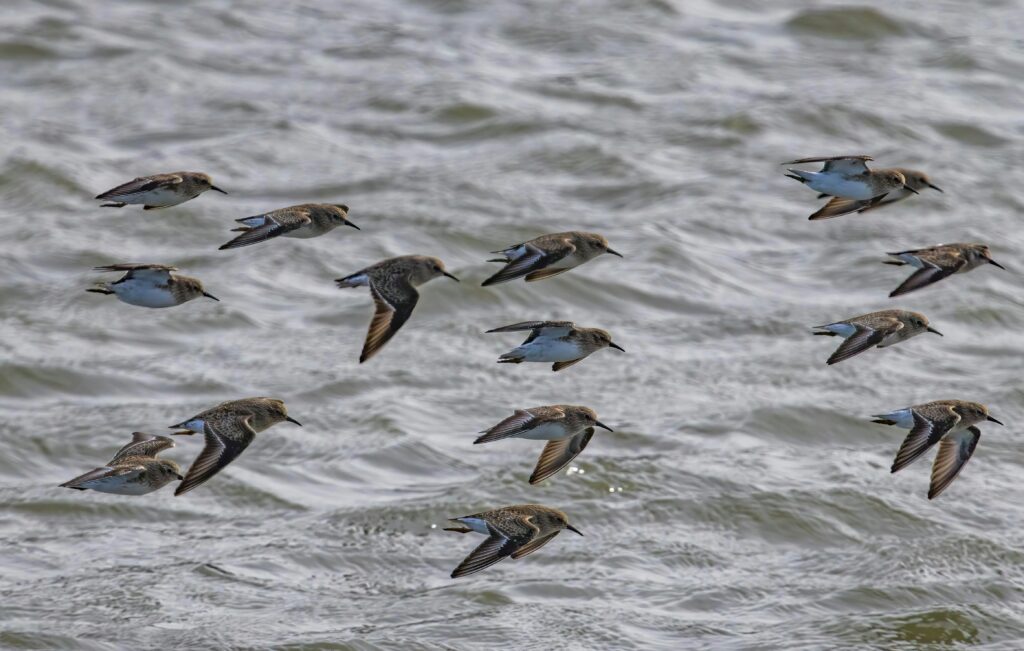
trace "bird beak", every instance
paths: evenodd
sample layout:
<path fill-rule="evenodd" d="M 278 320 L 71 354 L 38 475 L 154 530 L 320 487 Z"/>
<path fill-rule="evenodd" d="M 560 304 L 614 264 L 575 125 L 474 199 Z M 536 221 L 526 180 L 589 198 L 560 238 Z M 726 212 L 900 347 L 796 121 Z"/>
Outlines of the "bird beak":
<path fill-rule="evenodd" d="M 193 435 L 196 433 L 187 429 L 182 431 L 172 432 L 172 435 Z M 179 424 L 179 425 L 170 426 L 171 429 L 180 428 L 183 426 Z"/>
<path fill-rule="evenodd" d="M 565 528 L 579 535 L 582 536 L 584 535 L 577 529 L 571 525 L 567 523 Z"/>
<path fill-rule="evenodd" d="M 614 430 L 606 425 L 600 422 L 595 420 L 595 425 L 605 429 L 610 432 L 614 432 Z"/>
<path fill-rule="evenodd" d="M 350 221 L 346 220 L 344 220 L 345 225 L 352 227 L 358 230 L 362 230 L 359 227 Z"/>
<path fill-rule="evenodd" d="M 927 327 L 925 331 L 936 334 L 940 336 L 944 336 L 942 333 L 930 327 Z"/>
<path fill-rule="evenodd" d="M 996 266 L 1001 269 L 1006 270 L 1006 268 L 1002 265 L 990 258 L 988 258 L 988 262 L 993 265 Z"/>
<path fill-rule="evenodd" d="M 995 417 L 988 416 L 986 420 L 994 422 L 1001 425 L 1006 426 L 1002 422 L 994 418 Z"/>
<path fill-rule="evenodd" d="M 610 248 L 607 248 L 606 251 L 609 255 L 610 254 L 623 258 L 624 256 L 620 253 Z"/>
<path fill-rule="evenodd" d="M 609 342 L 609 347 L 611 347 L 621 351 L 622 352 L 626 352 L 622 347 L 617 344 L 613 342 Z"/>
<path fill-rule="evenodd" d="M 220 302 L 219 299 L 209 293 L 203 292 L 203 296 L 211 299 L 215 301 Z"/>
<path fill-rule="evenodd" d="M 303 425 L 296 420 L 290 417 L 286 417 L 285 420 L 289 422 L 293 423 L 301 427 Z"/>
<path fill-rule="evenodd" d="M 904 189 L 915 194 L 919 194 L 919 192 L 913 188 L 908 185 L 904 184 L 902 189 Z"/>
<path fill-rule="evenodd" d="M 226 195 L 228 194 L 227 192 L 215 186 L 211 185 L 210 188 L 211 189 Z"/>
<path fill-rule="evenodd" d="M 460 282 L 458 278 L 451 274 L 445 271 L 442 271 L 442 274 L 447 277 L 458 282 Z"/>
<path fill-rule="evenodd" d="M 926 183 L 927 186 L 941 193 L 945 192 L 939 187 L 935 185 L 930 183 Z"/>

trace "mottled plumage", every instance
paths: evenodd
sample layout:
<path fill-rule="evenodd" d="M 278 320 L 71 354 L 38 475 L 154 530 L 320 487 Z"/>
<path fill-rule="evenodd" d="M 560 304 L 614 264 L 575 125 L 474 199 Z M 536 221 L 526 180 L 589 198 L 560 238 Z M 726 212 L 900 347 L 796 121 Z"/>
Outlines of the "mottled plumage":
<path fill-rule="evenodd" d="M 855 212 L 864 213 L 908 198 L 927 188 L 942 192 L 944 191 L 932 183 L 928 175 L 918 170 L 898 168 L 877 169 L 875 173 L 896 171 L 903 175 L 907 186 L 895 189 L 876 202 L 874 199 L 858 200 L 841 197 L 833 197 L 818 211 L 809 217 L 813 220 L 831 218 Z M 821 193 L 818 198 L 831 197 L 828 193 Z"/>
<path fill-rule="evenodd" d="M 175 495 L 180 495 L 207 481 L 240 455 L 254 439 L 255 435 L 282 421 L 288 421 L 301 426 L 299 422 L 289 416 L 282 400 L 262 397 L 255 397 L 224 402 L 170 428 L 188 430 L 177 434 L 203 433 L 205 438 L 205 446 L 191 466 L 182 482 L 175 491 Z"/>
<path fill-rule="evenodd" d="M 561 470 L 585 449 L 594 433 L 595 426 L 611 431 L 612 429 L 598 420 L 595 412 L 588 407 L 568 405 L 554 405 L 523 409 L 517 409 L 514 414 L 485 431 L 475 440 L 474 444 L 487 443 L 507 438 L 517 438 L 548 441 L 529 480 L 529 484 L 537 484 Z"/>
<path fill-rule="evenodd" d="M 933 499 L 949 486 L 972 456 L 980 438 L 980 430 L 973 425 L 985 421 L 991 421 L 1002 425 L 1003 423 L 989 415 L 988 407 L 979 403 L 959 400 L 939 400 L 874 416 L 874 422 L 910 430 L 898 451 L 891 469 L 894 474 L 919 458 L 936 443 L 942 442 L 933 464 L 928 498 Z"/>
<path fill-rule="evenodd" d="M 94 490 L 107 493 L 129 495 L 141 495 L 155 491 L 172 481 L 182 479 L 178 465 L 170 460 L 156 458 L 159 452 L 174 447 L 174 442 L 167 436 L 153 436 L 140 432 L 134 432 L 130 443 L 123 446 L 105 466 L 97 468 L 60 485 L 64 487 L 79 490 Z"/>
<path fill-rule="evenodd" d="M 114 200 L 100 207 L 123 207 L 129 204 L 144 205 L 145 210 L 174 206 L 194 198 L 211 189 L 226 195 L 226 192 L 212 184 L 211 178 L 206 173 L 190 172 L 174 172 L 140 177 L 95 196 L 99 200 Z"/>
<path fill-rule="evenodd" d="M 566 321 L 528 321 L 488 330 L 487 333 L 494 333 L 530 330 L 531 334 L 520 346 L 500 356 L 497 363 L 546 362 L 553 362 L 552 371 L 559 371 L 576 363 L 598 350 L 609 347 L 625 352 L 623 348 L 612 341 L 611 336 L 607 331 L 597 328 L 577 327 L 574 323 Z"/>
<path fill-rule="evenodd" d="M 787 167 L 787 176 L 800 182 L 819 192 L 843 198 L 867 202 L 871 205 L 879 203 L 889 194 L 900 189 L 914 193 L 918 192 L 908 185 L 902 173 L 895 169 L 884 169 L 872 170 L 867 167 L 867 161 L 874 160 L 868 156 L 842 156 L 822 158 L 805 158 L 787 162 L 785 165 L 824 162 L 822 170 L 818 172 L 811 172 Z M 817 219 L 823 216 L 820 211 L 809 218 Z"/>
<path fill-rule="evenodd" d="M 815 327 L 814 335 L 840 336 L 846 339 L 829 358 L 827 364 L 831 365 L 847 359 L 874 346 L 881 348 L 893 345 L 925 332 L 930 332 L 941 336 L 940 332 L 930 327 L 928 319 L 920 313 L 903 310 L 892 309 L 870 313 L 842 321 Z"/>
<path fill-rule="evenodd" d="M 303 204 L 235 220 L 245 225 L 232 230 L 243 233 L 220 247 L 220 251 L 254 244 L 278 237 L 300 238 L 304 239 L 323 235 L 342 225 L 346 225 L 358 230 L 360 228 L 348 220 L 348 207 L 341 204 Z"/>
<path fill-rule="evenodd" d="M 336 279 L 337 285 L 342 288 L 368 286 L 375 303 L 375 309 L 359 361 L 363 363 L 377 353 L 408 320 L 419 299 L 417 287 L 441 275 L 459 281 L 456 277 L 446 271 L 443 263 L 439 258 L 417 255 L 408 255 L 386 259 L 343 278 Z"/>
<path fill-rule="evenodd" d="M 201 281 L 192 277 L 174 274 L 176 267 L 158 264 L 125 263 L 98 267 L 93 270 L 106 272 L 125 271 L 125 275 L 113 282 L 98 283 L 85 291 L 115 296 L 123 302 L 134 305 L 153 308 L 162 308 L 176 306 L 202 296 L 219 302 L 216 297 L 206 292 Z"/>
<path fill-rule="evenodd" d="M 508 557 L 519 559 L 539 549 L 552 539 L 564 528 L 583 536 L 581 532 L 569 524 L 567 516 L 559 510 L 535 504 L 509 506 L 466 516 L 450 519 L 463 526 L 448 528 L 444 530 L 462 533 L 476 532 L 489 536 L 486 540 L 470 553 L 466 558 L 451 574 L 452 579 L 466 576 L 482 570 Z"/>
<path fill-rule="evenodd" d="M 504 268 L 483 282 L 482 287 L 505 282 L 525 276 L 526 283 L 552 277 L 585 263 L 598 256 L 606 253 L 622 257 L 622 255 L 609 247 L 607 239 L 600 234 L 574 231 L 544 235 L 494 252 L 504 254 L 504 258 L 489 260 L 493 262 L 507 263 Z"/>
<path fill-rule="evenodd" d="M 990 264 L 1005 270 L 1003 266 L 993 260 L 988 246 L 980 243 L 954 243 L 913 250 L 887 253 L 899 260 L 883 261 L 891 265 L 910 265 L 918 269 L 888 296 L 893 297 L 911 292 L 934 283 L 956 273 L 965 273 L 984 264 Z"/>

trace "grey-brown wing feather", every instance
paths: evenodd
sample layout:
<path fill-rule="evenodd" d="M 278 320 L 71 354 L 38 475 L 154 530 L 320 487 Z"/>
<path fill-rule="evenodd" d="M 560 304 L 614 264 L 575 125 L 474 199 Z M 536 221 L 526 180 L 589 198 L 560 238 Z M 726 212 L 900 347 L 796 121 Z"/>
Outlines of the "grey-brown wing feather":
<path fill-rule="evenodd" d="M 921 414 L 915 410 L 912 410 L 914 425 L 900 446 L 891 468 L 891 472 L 895 473 L 909 465 L 921 456 L 951 430 L 959 422 L 960 418 L 952 409 L 947 408 L 933 412 L 929 412 L 927 416 Z"/>
<path fill-rule="evenodd" d="M 162 187 L 173 187 L 182 183 L 184 178 L 175 174 L 168 175 L 157 175 L 146 177 L 140 177 L 111 189 L 96 196 L 95 199 L 105 199 L 145 192 L 153 191 Z"/>
<path fill-rule="evenodd" d="M 546 250 L 542 250 L 531 244 L 525 244 L 527 251 L 517 259 L 511 261 L 502 269 L 483 282 L 482 287 L 505 282 L 533 273 L 559 261 L 569 255 L 576 248 L 567 240 L 560 240 Z"/>
<path fill-rule="evenodd" d="M 590 427 L 572 437 L 549 441 L 546 445 L 529 480 L 529 484 L 537 484 L 555 474 L 567 465 L 584 450 L 595 432 L 594 428 Z"/>
<path fill-rule="evenodd" d="M 971 426 L 962 431 L 944 437 L 941 441 L 940 447 L 933 464 L 928 498 L 933 499 L 943 492 L 958 475 L 972 456 L 979 442 L 981 433 L 977 427 Z"/>
<path fill-rule="evenodd" d="M 537 418 L 532 414 L 525 410 L 517 409 L 512 416 L 508 417 L 489 429 L 484 431 L 474 442 L 474 444 L 488 443 L 506 438 L 533 428 L 538 424 Z"/>
<path fill-rule="evenodd" d="M 827 364 L 832 365 L 850 358 L 882 342 L 883 339 L 901 326 L 898 320 L 892 319 L 893 324 L 882 324 L 877 328 L 871 328 L 858 324 L 853 324 L 856 329 L 855 333 L 846 339 L 827 360 Z"/>
<path fill-rule="evenodd" d="M 954 267 L 948 267 L 928 266 L 918 269 L 894 290 L 888 296 L 893 297 L 908 293 L 935 283 L 959 271 L 967 263 L 966 259 L 963 259 L 960 264 Z"/>
<path fill-rule="evenodd" d="M 308 225 L 313 221 L 307 209 L 301 211 L 277 211 L 253 217 L 264 217 L 264 222 L 261 226 L 250 227 L 232 240 L 220 246 L 220 250 L 232 249 L 254 244 L 268 240 Z M 252 216 L 236 220 L 243 223 Z"/>
<path fill-rule="evenodd" d="M 175 442 L 169 437 L 160 435 L 156 436 L 152 436 L 142 432 L 133 432 L 133 440 L 119 449 L 109 463 L 114 465 L 118 460 L 133 456 L 156 456 L 159 452 L 175 447 Z"/>
<path fill-rule="evenodd" d="M 204 428 L 205 446 L 175 491 L 176 496 L 189 491 L 207 481 L 229 464 L 245 450 L 255 437 L 255 432 L 249 424 L 250 415 L 240 418 L 233 418 L 216 421 L 206 420 Z"/>
<path fill-rule="evenodd" d="M 490 534 L 487 539 L 476 548 L 452 571 L 451 578 L 457 578 L 478 572 L 512 555 L 520 545 L 513 539 L 507 537 L 488 523 L 488 530 Z"/>
<path fill-rule="evenodd" d="M 103 478 L 134 474 L 139 474 L 146 469 L 142 466 L 125 466 L 113 467 L 109 465 L 92 470 L 61 484 L 60 487 L 64 487 L 85 490 L 81 485 L 87 482 Z"/>
<path fill-rule="evenodd" d="M 403 277 L 394 277 L 382 282 L 371 279 L 370 288 L 375 304 L 375 312 L 370 324 L 359 361 L 364 362 L 377 353 L 397 332 L 409 318 L 418 301 L 419 295 L 415 288 Z"/>

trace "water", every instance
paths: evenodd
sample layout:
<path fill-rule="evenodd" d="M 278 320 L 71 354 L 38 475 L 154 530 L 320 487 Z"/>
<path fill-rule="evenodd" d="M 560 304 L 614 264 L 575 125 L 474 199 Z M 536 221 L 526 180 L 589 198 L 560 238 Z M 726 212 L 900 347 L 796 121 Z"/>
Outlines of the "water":
<path fill-rule="evenodd" d="M 1020 386 L 1021 258 L 1021 2 L 903 3 L 622 2 L 117 2 L 8 0 L 0 17 L 0 273 L 0 647 L 7 649 L 812 649 L 1021 648 L 1024 644 L 1024 513 L 1019 486 L 1024 395 Z M 220 401 L 254 395 L 281 396 L 304 428 L 283 424 L 268 431 L 216 479 L 179 499 L 167 488 L 140 499 L 71 491 L 55 485 L 106 460 L 136 429 L 156 433 Z M 870 414 L 945 396 L 981 400 L 1008 426 L 986 426 L 975 459 L 941 499 L 926 500 L 929 458 L 894 476 L 887 472 L 902 432 L 868 423 Z M 781 175 L 780 160 L 837 153 L 872 153 L 881 164 L 925 168 L 943 189 L 867 215 L 810 223 L 814 194 Z M 586 537 L 561 536 L 539 553 L 456 582 L 447 575 L 480 539 L 441 532 L 446 517 L 524 501 L 564 508 Z M 439 255 L 464 282 L 433 281 L 402 332 L 368 365 L 355 364 L 372 308 L 365 290 L 337 290 L 331 281 L 385 257 L 408 253 Z M 571 472 L 532 488 L 526 482 L 541 445 L 520 440 L 473 447 L 474 434 L 518 408 L 561 402 L 591 405 L 616 432 L 599 431 Z M 543 233 L 576 228 L 603 232 L 626 259 L 605 257 L 549 282 L 481 288 L 488 251 Z M 493 363 L 520 339 L 482 330 L 537 317 L 608 328 L 628 354 L 605 350 L 565 372 Z M 222 300 L 149 311 L 86 292 L 94 265 L 139 260 L 177 264 Z M 837 342 L 809 336 L 813 325 L 895 305 L 923 311 L 947 337 L 922 337 L 827 369 L 823 363 Z M 361 230 L 221 252 L 235 218 L 312 200 L 346 203 Z M 885 297 L 907 273 L 879 263 L 885 251 L 971 239 L 988 241 L 1009 272 L 986 267 L 894 302 Z M 207 171 L 231 196 L 212 193 L 165 212 L 99 209 L 91 196 L 135 176 L 180 169 Z M 202 445 L 183 438 L 166 456 L 189 464 Z"/>

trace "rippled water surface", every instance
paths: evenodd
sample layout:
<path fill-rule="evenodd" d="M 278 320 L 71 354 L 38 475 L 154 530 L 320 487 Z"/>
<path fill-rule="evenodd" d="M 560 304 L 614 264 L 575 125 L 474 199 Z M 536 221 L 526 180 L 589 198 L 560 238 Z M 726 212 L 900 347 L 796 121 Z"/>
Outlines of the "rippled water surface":
<path fill-rule="evenodd" d="M 0 649 L 809 649 L 1024 648 L 1024 540 L 1022 347 L 1024 244 L 1020 228 L 1024 58 L 1021 2 L 582 1 L 124 2 L 6 0 L 0 23 Z M 275 426 L 214 480 L 178 499 L 170 487 L 141 498 L 69 491 L 56 485 L 107 460 L 135 429 L 155 433 L 223 400 L 255 395 L 280 396 L 304 427 Z M 902 432 L 867 422 L 870 414 L 946 396 L 984 401 L 1008 427 L 989 426 L 968 469 L 939 500 L 927 501 L 928 460 L 889 475 Z M 780 160 L 838 153 L 870 153 L 882 164 L 923 168 L 944 188 L 873 213 L 813 223 L 814 194 L 781 175 Z M 479 540 L 440 531 L 446 517 L 524 501 L 563 508 L 586 537 L 561 536 L 539 553 L 455 582 L 447 574 Z M 366 290 L 339 291 L 331 281 L 390 255 L 437 254 L 463 282 L 432 281 L 408 325 L 371 363 L 355 363 L 373 305 Z M 570 473 L 527 485 L 540 444 L 521 440 L 473 447 L 474 434 L 520 407 L 559 403 L 589 404 L 616 432 L 599 431 Z M 622 252 L 547 282 L 480 288 L 489 251 L 540 234 L 571 229 L 600 231 Z M 540 365 L 497 366 L 494 359 L 520 341 L 516 335 L 482 335 L 488 328 L 540 317 L 608 328 L 628 354 L 605 351 L 557 375 Z M 82 291 L 99 277 L 89 267 L 121 261 L 169 262 L 200 278 L 222 302 L 194 301 L 171 310 L 146 310 Z M 835 341 L 809 336 L 809 326 L 892 306 L 921 310 L 944 332 L 826 368 Z M 220 252 L 235 218 L 312 200 L 348 204 L 360 230 Z M 987 241 L 1008 272 L 988 266 L 896 301 L 886 297 L 907 273 L 878 263 L 887 251 L 972 239 Z M 135 176 L 182 169 L 207 171 L 225 190 L 165 211 L 99 209 L 91 196 Z M 202 446 L 198 437 L 182 440 L 165 456 L 189 464 Z"/>

